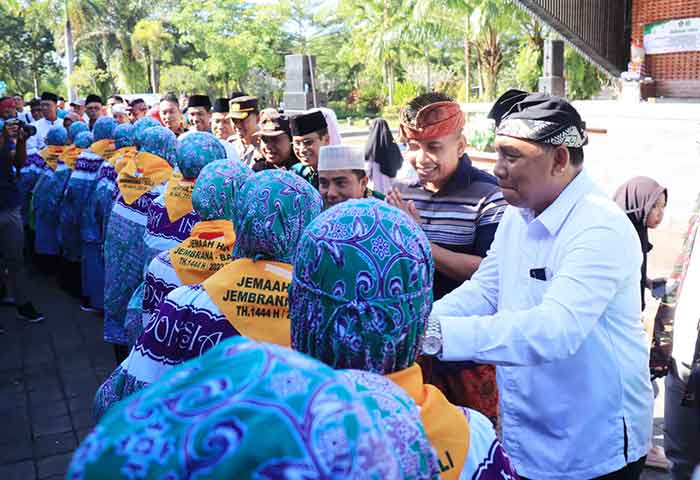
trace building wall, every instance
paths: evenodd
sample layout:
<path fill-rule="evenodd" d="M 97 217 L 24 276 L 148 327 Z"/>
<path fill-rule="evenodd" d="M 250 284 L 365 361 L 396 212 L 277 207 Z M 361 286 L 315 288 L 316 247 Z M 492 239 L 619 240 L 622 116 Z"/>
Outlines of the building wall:
<path fill-rule="evenodd" d="M 700 97 L 700 52 L 682 52 L 681 53 L 646 55 L 646 64 L 652 77 L 657 81 L 657 96 L 682 97 Z M 632 41 L 639 44 L 643 44 L 643 25 L 649 23 L 660 20 L 694 17 L 700 17 L 700 0 L 632 0 Z"/>

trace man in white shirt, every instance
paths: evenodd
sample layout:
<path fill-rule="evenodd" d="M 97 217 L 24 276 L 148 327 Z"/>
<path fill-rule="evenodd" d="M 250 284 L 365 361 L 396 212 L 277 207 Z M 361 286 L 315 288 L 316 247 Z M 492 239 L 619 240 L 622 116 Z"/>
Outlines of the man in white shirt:
<path fill-rule="evenodd" d="M 646 336 L 641 321 L 639 285 L 642 256 L 636 233 L 622 211 L 596 186 L 583 167 L 583 147 L 587 142 L 584 123 L 569 102 L 549 95 L 510 91 L 498 100 L 491 113 L 497 124 L 496 147 L 499 157 L 494 170 L 508 205 L 492 245 L 473 278 L 434 304 L 424 343 L 424 352 L 448 361 L 472 361 L 497 365 L 503 444 L 522 478 L 539 479 L 638 479 L 642 470 L 651 432 L 653 398 L 648 369 L 649 359 Z"/>
<path fill-rule="evenodd" d="M 212 109 L 211 119 L 212 131 L 213 133 L 224 147 L 226 151 L 228 160 L 241 160 L 233 143 L 227 140 L 234 135 L 234 129 L 232 119 L 228 117 L 229 109 L 229 98 L 217 98 L 214 102 Z"/>
<path fill-rule="evenodd" d="M 57 108 L 58 96 L 50 92 L 43 92 L 41 96 L 41 110 L 44 117 L 33 123 L 37 130 L 36 134 L 29 138 L 27 142 L 27 150 L 28 154 L 41 150 L 45 145 L 45 138 L 50 128 L 54 126 L 62 126 L 63 122 L 57 115 Z"/>

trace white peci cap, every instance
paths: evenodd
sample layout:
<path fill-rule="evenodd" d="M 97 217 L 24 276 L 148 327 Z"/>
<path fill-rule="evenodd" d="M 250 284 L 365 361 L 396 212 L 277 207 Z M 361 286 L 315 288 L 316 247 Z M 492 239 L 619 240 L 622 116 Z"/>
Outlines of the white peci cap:
<path fill-rule="evenodd" d="M 345 145 L 333 145 L 329 146 L 322 146 L 320 149 L 317 171 L 355 170 L 365 170 L 365 160 L 363 151 L 359 148 Z"/>

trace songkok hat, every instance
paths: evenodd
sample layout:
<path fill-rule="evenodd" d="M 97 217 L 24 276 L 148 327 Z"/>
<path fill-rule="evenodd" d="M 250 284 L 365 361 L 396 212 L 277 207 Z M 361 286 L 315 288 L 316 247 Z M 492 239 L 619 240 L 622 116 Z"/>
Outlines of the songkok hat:
<path fill-rule="evenodd" d="M 213 104 L 212 111 L 212 112 L 219 113 L 228 113 L 229 111 L 229 99 L 227 98 L 216 98 Z"/>
<path fill-rule="evenodd" d="M 278 136 L 284 134 L 288 135 L 291 139 L 290 122 L 288 115 L 268 115 L 264 121 L 260 123 L 260 129 L 252 135 L 257 136 L 269 137 Z"/>
<path fill-rule="evenodd" d="M 358 170 L 365 170 L 365 164 L 364 153 L 360 148 L 344 145 L 335 145 L 331 146 L 322 146 L 320 149 L 317 171 Z"/>
<path fill-rule="evenodd" d="M 231 99 L 229 103 L 229 117 L 235 119 L 241 120 L 247 118 L 250 113 L 258 112 L 258 98 L 253 96 L 244 96 Z"/>
<path fill-rule="evenodd" d="M 95 94 L 91 94 L 86 97 L 85 103 L 87 104 L 92 103 L 97 103 L 104 104 L 104 103 L 101 97 Z"/>
<path fill-rule="evenodd" d="M 499 98 L 489 116 L 495 120 L 497 125 L 496 134 L 554 145 L 563 145 L 574 148 L 579 148 L 589 143 L 585 128 L 585 124 L 576 110 L 569 102 L 562 98 L 541 93 L 535 93 L 524 96 L 509 91 Z"/>
<path fill-rule="evenodd" d="M 196 94 L 198 95 L 191 95 L 188 99 L 187 108 L 196 107 L 203 107 L 207 110 L 211 110 L 211 103 L 210 98 L 206 95 L 202 95 Z"/>
<path fill-rule="evenodd" d="M 41 95 L 41 101 L 45 100 L 52 101 L 55 103 L 59 102 L 58 101 L 58 97 L 56 94 L 49 92 L 43 92 Z"/>
<path fill-rule="evenodd" d="M 292 118 L 290 124 L 292 136 L 303 136 L 311 133 L 320 131 L 329 128 L 323 114 L 321 111 L 314 111 L 312 112 L 298 115 Z"/>

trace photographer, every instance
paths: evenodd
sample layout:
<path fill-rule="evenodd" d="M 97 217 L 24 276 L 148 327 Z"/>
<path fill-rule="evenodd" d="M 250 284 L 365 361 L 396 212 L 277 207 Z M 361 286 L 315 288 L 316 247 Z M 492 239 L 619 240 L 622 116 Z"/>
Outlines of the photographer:
<path fill-rule="evenodd" d="M 17 307 L 18 317 L 33 323 L 42 321 L 45 317 L 37 312 L 27 296 L 29 287 L 24 265 L 23 251 L 24 239 L 23 224 L 20 211 L 21 207 L 21 198 L 17 183 L 19 172 L 26 159 L 27 153 L 26 144 L 28 129 L 21 126 L 19 122 L 8 122 L 0 121 L 0 251 L 0 262 L 7 271 L 7 282 L 12 289 Z"/>

